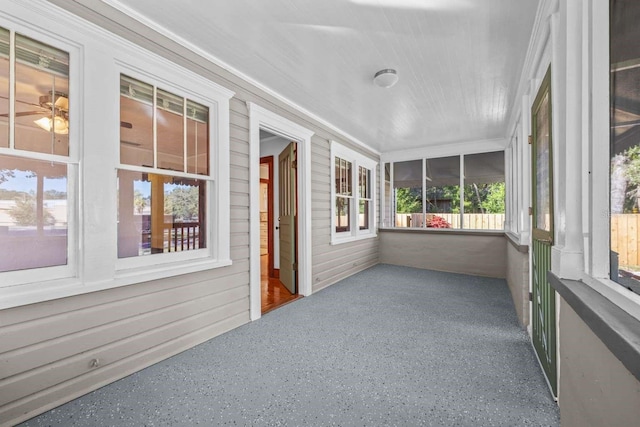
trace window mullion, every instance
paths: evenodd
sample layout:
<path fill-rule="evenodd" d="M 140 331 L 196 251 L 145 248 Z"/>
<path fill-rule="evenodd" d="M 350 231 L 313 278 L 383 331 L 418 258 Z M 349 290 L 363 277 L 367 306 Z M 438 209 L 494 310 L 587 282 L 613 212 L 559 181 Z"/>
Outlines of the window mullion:
<path fill-rule="evenodd" d="M 187 165 L 187 147 L 188 143 L 187 138 L 187 124 L 188 126 L 187 117 L 187 99 L 183 97 L 183 170 L 185 173 L 188 172 Z M 196 164 L 196 173 L 197 171 L 197 163 Z M 197 156 L 195 161 L 197 162 Z M 196 145 L 197 147 L 197 142 Z"/>
<path fill-rule="evenodd" d="M 426 215 L 426 162 L 426 158 L 422 158 L 422 175 L 421 179 L 422 195 L 422 227 L 426 229 L 426 222 L 427 224 Z"/>
<path fill-rule="evenodd" d="M 390 162 L 390 179 L 389 192 L 391 193 L 388 198 L 390 205 L 388 210 L 389 216 L 388 220 L 390 221 L 389 227 L 395 228 L 396 224 L 396 196 L 394 186 L 394 162 Z"/>
<path fill-rule="evenodd" d="M 10 30 L 9 41 L 9 149 L 15 149 L 15 84 L 16 79 L 15 62 L 15 31 Z"/>
<path fill-rule="evenodd" d="M 459 177 L 460 185 L 459 195 L 460 211 L 460 229 L 464 229 L 465 224 L 464 223 L 464 196 L 465 190 L 464 186 L 465 182 L 464 155 L 460 155 L 460 179 Z"/>
<path fill-rule="evenodd" d="M 157 132 L 157 88 L 154 84 L 153 89 L 153 97 L 152 106 L 153 104 L 152 113 L 152 124 L 153 146 L 153 167 L 156 168 L 158 167 L 158 155 Z"/>
<path fill-rule="evenodd" d="M 351 224 L 352 222 L 351 233 L 353 235 L 357 235 L 359 227 L 359 202 L 358 204 L 360 184 L 359 179 L 359 169 L 357 161 L 351 161 L 352 167 L 351 179 L 352 187 L 351 191 L 352 197 L 351 196 L 352 201 L 350 201 L 351 207 Z"/>

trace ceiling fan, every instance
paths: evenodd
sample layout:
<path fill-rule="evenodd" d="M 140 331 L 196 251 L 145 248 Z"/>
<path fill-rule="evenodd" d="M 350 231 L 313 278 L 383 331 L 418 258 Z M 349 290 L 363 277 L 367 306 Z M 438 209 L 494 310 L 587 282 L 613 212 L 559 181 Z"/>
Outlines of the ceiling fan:
<path fill-rule="evenodd" d="M 39 97 L 39 105 L 32 104 L 41 110 L 15 112 L 15 117 L 22 117 L 32 115 L 44 115 L 39 119 L 33 122 L 44 130 L 50 132 L 52 131 L 58 134 L 68 134 L 69 128 L 69 104 L 68 95 L 63 93 L 51 91 L 47 94 Z M 0 114 L 0 117 L 9 117 L 8 113 Z"/>
<path fill-rule="evenodd" d="M 14 117 L 20 117 L 32 115 L 44 115 L 39 119 L 33 122 L 48 133 L 52 131 L 58 134 L 68 134 L 69 128 L 69 102 L 68 95 L 64 93 L 51 91 L 47 94 L 39 97 L 39 105 L 30 104 L 41 109 L 37 111 L 30 111 L 16 112 Z M 129 129 L 133 127 L 131 123 L 121 121 L 119 126 Z M 0 114 L 0 117 L 9 117 L 8 113 Z"/>

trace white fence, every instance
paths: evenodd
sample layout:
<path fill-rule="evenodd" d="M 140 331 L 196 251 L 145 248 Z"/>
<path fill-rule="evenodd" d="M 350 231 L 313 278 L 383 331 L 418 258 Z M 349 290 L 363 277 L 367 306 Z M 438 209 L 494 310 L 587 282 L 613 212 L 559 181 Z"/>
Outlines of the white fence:
<path fill-rule="evenodd" d="M 454 228 L 489 230 L 500 230 L 504 229 L 505 214 L 464 214 L 462 219 L 464 226 L 461 228 L 461 214 L 439 213 L 433 214 L 429 213 L 425 215 L 428 222 L 435 216 L 442 218 Z M 423 214 L 419 213 L 411 214 L 396 214 L 396 227 L 409 227 L 420 228 L 424 227 L 424 221 Z"/>

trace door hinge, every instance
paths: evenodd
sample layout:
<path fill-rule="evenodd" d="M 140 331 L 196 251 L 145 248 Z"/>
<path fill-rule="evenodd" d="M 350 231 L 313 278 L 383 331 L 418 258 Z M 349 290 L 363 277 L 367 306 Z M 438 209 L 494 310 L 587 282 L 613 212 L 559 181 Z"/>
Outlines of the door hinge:
<path fill-rule="evenodd" d="M 531 292 L 529 292 L 529 301 L 533 301 L 533 293 Z"/>
<path fill-rule="evenodd" d="M 533 138 L 532 135 L 529 135 L 528 138 L 528 143 L 530 146 L 533 142 Z"/>
<path fill-rule="evenodd" d="M 529 206 L 528 211 L 529 216 L 532 216 L 533 214 L 533 209 L 534 208 L 530 207 Z"/>
<path fill-rule="evenodd" d="M 292 266 L 292 270 L 294 271 L 298 271 L 298 263 L 296 262 L 297 263 L 293 263 Z"/>

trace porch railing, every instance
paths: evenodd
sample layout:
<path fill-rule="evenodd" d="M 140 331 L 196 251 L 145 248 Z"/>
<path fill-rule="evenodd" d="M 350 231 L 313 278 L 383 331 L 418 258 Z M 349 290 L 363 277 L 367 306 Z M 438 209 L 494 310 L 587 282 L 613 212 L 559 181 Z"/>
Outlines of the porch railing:
<path fill-rule="evenodd" d="M 177 222 L 175 223 L 164 223 L 164 229 L 165 249 L 169 252 L 174 252 L 188 250 L 198 249 L 200 245 L 199 235 L 200 229 L 199 223 L 189 222 Z"/>

